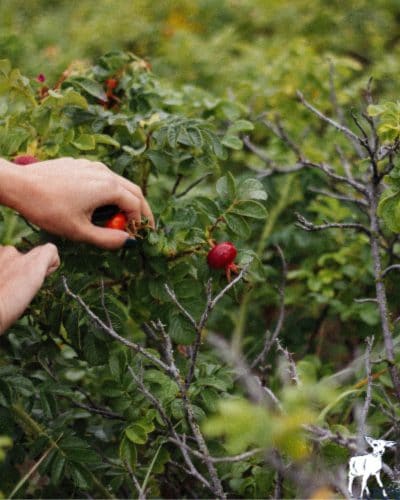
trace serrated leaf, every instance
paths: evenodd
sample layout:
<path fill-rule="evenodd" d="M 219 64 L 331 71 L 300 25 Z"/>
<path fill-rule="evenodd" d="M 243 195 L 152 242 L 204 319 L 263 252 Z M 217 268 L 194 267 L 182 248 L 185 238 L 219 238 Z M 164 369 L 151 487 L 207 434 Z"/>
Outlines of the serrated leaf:
<path fill-rule="evenodd" d="M 237 203 L 231 211 L 231 213 L 242 215 L 244 217 L 259 219 L 265 219 L 267 212 L 264 206 L 260 203 L 256 201 L 250 200 L 245 201 L 241 201 Z"/>
<path fill-rule="evenodd" d="M 89 134 L 81 134 L 80 136 L 70 143 L 79 150 L 86 151 L 95 149 L 96 143 L 94 136 L 93 136 Z"/>
<path fill-rule="evenodd" d="M 192 325 L 185 319 L 178 315 L 174 315 L 171 319 L 169 325 L 168 331 L 173 341 L 179 344 L 190 345 L 195 339 L 195 332 Z"/>
<path fill-rule="evenodd" d="M 188 137 L 190 138 L 191 144 L 195 147 L 199 149 L 203 146 L 203 138 L 198 128 L 188 128 L 187 131 Z"/>
<path fill-rule="evenodd" d="M 177 144 L 178 136 L 178 132 L 177 128 L 175 124 L 171 124 L 168 128 L 167 133 L 167 139 L 169 144 L 171 148 L 176 148 Z"/>
<path fill-rule="evenodd" d="M 249 227 L 247 223 L 241 215 L 231 213 L 227 213 L 229 214 L 224 215 L 224 219 L 229 229 L 235 234 L 239 236 L 244 239 L 246 239 L 250 236 L 251 232 Z"/>
<path fill-rule="evenodd" d="M 64 468 L 66 461 L 66 460 L 62 453 L 58 452 L 55 457 L 52 464 L 50 475 L 52 484 L 56 486 L 59 484 Z"/>
<path fill-rule="evenodd" d="M 108 99 L 106 94 L 102 86 L 97 82 L 84 77 L 75 77 L 72 82 L 76 84 L 89 94 L 94 97 L 102 101 L 107 101 Z"/>
<path fill-rule="evenodd" d="M 231 135 L 227 135 L 221 141 L 223 145 L 231 149 L 237 150 L 241 150 L 243 146 L 242 140 L 237 137 L 238 136 Z"/>
<path fill-rule="evenodd" d="M 231 201 L 235 198 L 236 192 L 236 182 L 231 173 L 229 171 L 225 176 L 219 179 L 216 184 L 216 188 L 217 192 L 222 199 L 227 201 Z"/>
<path fill-rule="evenodd" d="M 135 470 L 137 461 L 137 452 L 135 444 L 128 439 L 124 436 L 121 441 L 119 449 L 119 455 L 122 462 L 127 462 L 133 470 Z"/>
<path fill-rule="evenodd" d="M 388 228 L 392 231 L 397 233 L 400 232 L 400 192 L 393 193 L 391 190 L 387 190 L 382 196 L 378 206 L 378 214 L 384 221 Z"/>
<path fill-rule="evenodd" d="M 97 145 L 98 143 L 103 144 L 104 144 L 113 146 L 117 148 L 120 148 L 120 143 L 108 135 L 102 134 L 94 134 L 93 136 Z"/>
<path fill-rule="evenodd" d="M 267 194 L 262 184 L 259 180 L 250 178 L 242 182 L 238 187 L 237 191 L 237 195 L 240 200 L 252 199 L 259 200 L 267 200 Z"/>
<path fill-rule="evenodd" d="M 209 198 L 203 197 L 196 197 L 195 201 L 196 201 L 197 206 L 209 216 L 215 219 L 219 216 L 221 211 L 220 210 L 218 206 L 214 201 Z"/>
<path fill-rule="evenodd" d="M 79 488 L 85 490 L 89 490 L 92 486 L 92 480 L 89 471 L 79 464 L 75 463 L 72 467 L 70 464 L 69 468 L 74 484 Z"/>
<path fill-rule="evenodd" d="M 138 444 L 144 444 L 148 441 L 146 440 L 148 439 L 146 430 L 139 424 L 133 424 L 126 429 L 125 430 L 125 434 L 128 439 L 133 443 Z"/>
<path fill-rule="evenodd" d="M 242 132 L 252 131 L 254 128 L 254 124 L 247 120 L 242 119 L 234 122 L 229 128 L 229 133 L 233 133 Z"/>

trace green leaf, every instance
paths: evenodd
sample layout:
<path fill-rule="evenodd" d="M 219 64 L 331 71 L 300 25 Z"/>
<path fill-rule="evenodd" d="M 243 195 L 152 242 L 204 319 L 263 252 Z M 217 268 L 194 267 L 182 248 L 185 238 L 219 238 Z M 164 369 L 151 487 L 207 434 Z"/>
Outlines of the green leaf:
<path fill-rule="evenodd" d="M 249 178 L 251 179 L 247 179 L 238 186 L 238 190 L 237 194 L 239 199 L 242 200 L 252 199 L 259 200 L 267 200 L 267 194 L 261 182 L 256 179 Z"/>
<path fill-rule="evenodd" d="M 171 124 L 168 128 L 167 132 L 167 136 L 168 142 L 171 148 L 176 148 L 177 144 L 178 136 L 178 132 L 177 128 L 175 124 Z"/>
<path fill-rule="evenodd" d="M 133 443 L 138 444 L 144 444 L 148 441 L 146 440 L 148 439 L 146 430 L 140 425 L 138 424 L 134 424 L 125 429 L 125 434 L 128 439 Z"/>
<path fill-rule="evenodd" d="M 69 437 L 64 439 L 60 443 L 60 447 L 64 452 L 67 460 L 71 462 L 84 463 L 95 465 L 99 464 L 102 461 L 95 451 L 91 449 L 89 445 L 84 441 L 76 437 Z"/>
<path fill-rule="evenodd" d="M 219 179 L 216 184 L 216 188 L 217 192 L 222 199 L 226 201 L 231 201 L 235 198 L 236 190 L 236 182 L 234 178 L 229 171 L 225 176 Z"/>
<path fill-rule="evenodd" d="M 247 223 L 242 216 L 235 214 L 231 213 L 227 213 L 224 217 L 224 219 L 229 229 L 235 234 L 239 236 L 244 239 L 246 239 L 250 236 L 251 232 L 249 227 Z"/>
<path fill-rule="evenodd" d="M 71 142 L 72 145 L 78 149 L 84 151 L 92 150 L 95 149 L 96 143 L 95 137 L 93 135 L 85 134 L 81 134 L 78 138 Z"/>
<path fill-rule="evenodd" d="M 185 319 L 179 315 L 174 315 L 171 319 L 169 325 L 168 331 L 173 341 L 179 344 L 188 345 L 192 343 L 195 339 L 195 332 L 193 326 Z"/>
<path fill-rule="evenodd" d="M 243 144 L 241 140 L 236 136 L 231 135 L 227 135 L 221 141 L 223 145 L 231 149 L 237 150 L 241 150 L 243 146 Z"/>
<path fill-rule="evenodd" d="M 242 119 L 236 121 L 228 128 L 228 133 L 232 133 L 245 132 L 251 131 L 254 129 L 254 125 L 250 121 Z"/>
<path fill-rule="evenodd" d="M 400 192 L 394 192 L 388 188 L 383 194 L 379 203 L 378 208 L 378 214 L 384 221 L 387 227 L 392 231 L 396 233 L 400 232 Z"/>
<path fill-rule="evenodd" d="M 119 455 L 122 462 L 127 462 L 134 471 L 137 463 L 137 450 L 135 444 L 124 436 L 121 441 L 119 449 Z"/>
<path fill-rule="evenodd" d="M 378 116 L 378 115 L 382 114 L 385 110 L 385 106 L 383 105 L 374 105 L 372 104 L 367 107 L 367 114 L 372 117 Z"/>
<path fill-rule="evenodd" d="M 92 486 L 92 481 L 91 476 L 88 470 L 84 467 L 78 463 L 77 463 L 72 466 L 68 466 L 74 483 L 78 488 L 85 490 L 89 490 Z"/>
<path fill-rule="evenodd" d="M 237 203 L 231 211 L 233 213 L 241 215 L 245 217 L 259 219 L 265 219 L 267 213 L 265 207 L 261 203 L 251 200 L 246 201 L 241 201 Z"/>
<path fill-rule="evenodd" d="M 104 144 L 113 146 L 117 148 L 120 148 L 120 143 L 108 135 L 102 134 L 94 134 L 93 136 L 95 140 L 96 144 Z"/>
<path fill-rule="evenodd" d="M 94 97 L 102 101 L 107 101 L 108 99 L 106 94 L 102 86 L 97 82 L 84 77 L 76 77 L 71 81 L 76 84 L 89 94 Z"/>
<path fill-rule="evenodd" d="M 64 468 L 66 461 L 66 460 L 62 453 L 58 452 L 55 456 L 55 457 L 52 464 L 50 475 L 52 484 L 56 486 L 59 484 Z"/>

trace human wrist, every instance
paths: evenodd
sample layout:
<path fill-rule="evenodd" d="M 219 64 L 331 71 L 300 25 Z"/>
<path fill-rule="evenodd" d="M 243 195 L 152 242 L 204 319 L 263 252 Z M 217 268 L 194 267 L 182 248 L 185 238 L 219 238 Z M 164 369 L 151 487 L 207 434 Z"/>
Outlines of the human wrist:
<path fill-rule="evenodd" d="M 24 190 L 25 178 L 26 176 L 21 168 L 4 159 L 0 158 L 0 204 L 14 209 L 18 209 L 19 200 L 25 196 Z"/>

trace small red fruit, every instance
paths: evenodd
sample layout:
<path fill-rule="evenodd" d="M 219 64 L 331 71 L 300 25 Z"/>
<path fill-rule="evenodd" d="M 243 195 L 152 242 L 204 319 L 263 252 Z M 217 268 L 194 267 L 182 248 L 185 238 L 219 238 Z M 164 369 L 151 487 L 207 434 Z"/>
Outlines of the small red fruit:
<path fill-rule="evenodd" d="M 118 80 L 114 78 L 109 78 L 111 79 L 107 79 L 105 83 L 106 83 L 106 87 L 111 90 L 115 89 L 118 85 Z"/>
<path fill-rule="evenodd" d="M 125 214 L 121 212 L 120 212 L 107 221 L 105 227 L 111 229 L 125 230 L 128 220 Z"/>
<path fill-rule="evenodd" d="M 207 256 L 207 260 L 209 267 L 216 269 L 221 269 L 230 266 L 233 262 L 237 254 L 236 247 L 232 243 L 228 242 L 224 242 L 216 245 L 209 251 Z"/>
<path fill-rule="evenodd" d="M 38 162 L 39 160 L 35 157 L 31 155 L 18 155 L 13 159 L 13 163 L 15 164 L 22 165 L 27 165 Z"/>

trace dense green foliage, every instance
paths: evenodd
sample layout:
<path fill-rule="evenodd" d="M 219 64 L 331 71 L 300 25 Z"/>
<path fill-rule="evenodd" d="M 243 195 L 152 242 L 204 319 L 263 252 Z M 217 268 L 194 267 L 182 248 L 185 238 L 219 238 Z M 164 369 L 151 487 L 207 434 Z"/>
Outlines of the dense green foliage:
<path fill-rule="evenodd" d="M 142 230 L 137 248 L 113 253 L 56 239 L 29 226 L 11 210 L 1 209 L 0 242 L 26 249 L 41 241 L 56 241 L 63 266 L 46 284 L 25 315 L 1 340 L 0 393 L 0 434 L 13 438 L 13 445 L 4 439 L 5 459 L 0 467 L 0 489 L 8 496 L 23 477 L 15 497 L 81 497 L 87 492 L 96 497 L 137 497 L 132 472 L 149 497 L 204 497 L 216 495 L 191 474 L 168 423 L 198 452 L 204 453 L 195 436 L 198 423 L 211 455 L 219 458 L 261 446 L 262 451 L 234 462 L 214 463 L 227 496 L 249 498 L 312 495 L 319 487 L 336 487 L 326 474 L 332 469 L 338 478 L 351 452 L 332 438 L 315 444 L 303 428 L 313 424 L 354 444 L 360 425 L 360 412 L 368 385 L 362 358 L 366 337 L 375 334 L 372 399 L 366 424 L 370 435 L 398 439 L 396 393 L 385 362 L 381 318 L 376 303 L 354 300 L 375 296 L 375 276 L 368 234 L 338 229 L 308 233 L 296 226 L 295 212 L 306 214 L 317 224 L 328 222 L 369 224 L 365 208 L 312 191 L 332 190 L 336 185 L 318 169 L 309 168 L 286 175 L 265 175 L 268 170 L 295 166 L 300 155 L 278 136 L 283 127 L 307 159 L 332 166 L 339 175 L 345 175 L 345 157 L 357 179 L 366 177 L 369 161 L 358 158 L 347 137 L 314 116 L 295 98 L 298 89 L 323 112 L 360 133 L 351 113 L 367 128 L 369 119 L 379 120 L 377 133 L 383 147 L 393 148 L 392 165 L 379 206 L 383 265 L 397 264 L 399 256 L 400 200 L 399 167 L 396 158 L 400 116 L 397 98 L 399 3 L 390 0 L 338 2 L 315 0 L 291 2 L 257 0 L 177 2 L 126 1 L 82 0 L 77 8 L 74 2 L 33 0 L 27 12 L 21 0 L 4 0 L 0 51 L 9 61 L 0 61 L 0 155 L 10 159 L 19 153 L 35 154 L 39 159 L 73 156 L 99 160 L 142 187 L 156 215 L 157 231 Z M 287 263 L 284 324 L 279 336 L 283 349 L 274 348 L 255 367 L 256 376 L 278 396 L 279 408 L 254 403 L 257 397 L 235 371 L 239 351 L 250 365 L 263 349 L 266 330 L 274 331 L 280 312 L 282 263 L 275 245 L 280 245 Z M 211 239 L 234 241 L 239 251 L 237 263 L 248 272 L 217 303 L 198 332 L 176 301 L 200 324 L 210 293 L 215 297 L 227 284 L 225 273 L 208 269 L 206 259 Z M 96 315 L 122 337 L 146 349 L 144 357 L 111 337 L 65 290 L 61 278 L 64 274 L 71 291 L 78 294 Z M 180 378 L 176 379 L 156 361 L 168 362 L 164 333 L 171 339 Z M 389 305 L 395 320 L 399 287 L 394 272 L 385 279 Z M 272 459 L 271 449 L 312 481 L 284 474 Z M 206 463 L 194 454 L 195 466 L 213 486 Z M 119 85 L 106 104 L 107 78 L 118 78 Z M 369 76 L 373 76 L 373 105 L 364 99 Z M 293 370 L 286 348 L 293 353 L 300 385 L 293 384 Z M 165 414 L 143 393 L 143 386 L 155 397 Z M 216 334 L 227 341 L 222 349 L 212 340 Z M 334 376 L 351 362 L 348 377 Z M 394 346 L 398 346 L 398 325 L 393 321 Z M 398 465 L 389 453 L 385 459 L 395 469 Z M 47 75 L 44 84 L 35 80 L 39 72 Z M 39 473 L 26 474 L 40 460 Z M 382 173 L 387 157 L 376 160 Z M 175 302 L 167 292 L 166 284 L 175 292 Z M 192 355 L 201 346 L 194 365 Z"/>

